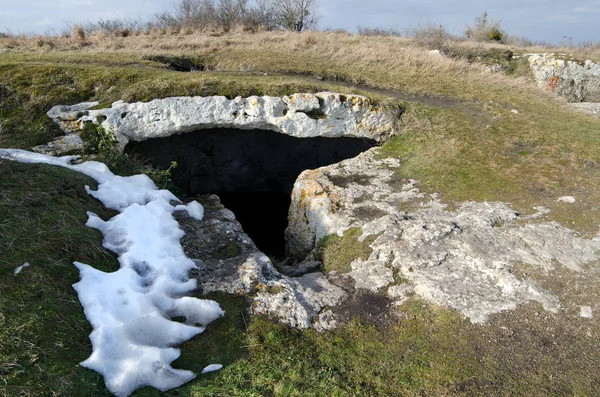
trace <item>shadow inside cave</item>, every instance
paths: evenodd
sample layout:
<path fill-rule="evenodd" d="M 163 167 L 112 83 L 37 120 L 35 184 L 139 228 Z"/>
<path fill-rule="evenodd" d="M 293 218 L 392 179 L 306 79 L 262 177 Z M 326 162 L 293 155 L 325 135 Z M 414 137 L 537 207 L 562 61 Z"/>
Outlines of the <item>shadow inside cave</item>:
<path fill-rule="evenodd" d="M 177 162 L 177 166 L 172 172 L 172 181 L 189 197 L 211 193 L 219 196 L 223 205 L 233 211 L 244 230 L 255 243 L 259 249 L 272 258 L 281 259 L 285 257 L 285 245 L 284 232 L 286 227 L 291 193 L 295 181 L 302 171 L 321 167 L 354 157 L 374 146 L 376 142 L 354 138 L 297 138 L 267 130 L 245 130 L 229 128 L 199 130 L 163 138 L 156 138 L 138 142 L 130 142 L 125 148 L 126 153 L 135 154 L 151 162 L 154 166 L 167 169 L 172 161 Z"/>

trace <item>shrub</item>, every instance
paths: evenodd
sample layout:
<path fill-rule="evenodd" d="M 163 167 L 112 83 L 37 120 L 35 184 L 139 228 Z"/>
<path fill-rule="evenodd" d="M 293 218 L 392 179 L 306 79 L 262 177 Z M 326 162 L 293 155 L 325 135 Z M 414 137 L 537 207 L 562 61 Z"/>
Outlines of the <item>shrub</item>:
<path fill-rule="evenodd" d="M 391 28 L 387 29 L 377 28 L 373 28 L 358 26 L 357 29 L 359 35 L 364 36 L 395 36 L 400 37 L 402 36 L 401 32 Z"/>
<path fill-rule="evenodd" d="M 457 42 L 457 38 L 450 34 L 441 24 L 439 25 L 432 23 L 428 23 L 425 25 L 418 25 L 407 30 L 407 35 L 413 38 L 415 43 L 419 46 L 431 49 L 437 49 L 443 52 L 453 43 Z"/>
<path fill-rule="evenodd" d="M 489 19 L 486 11 L 482 15 L 476 18 L 473 26 L 466 26 L 465 34 L 468 39 L 480 42 L 491 41 L 502 41 L 504 34 L 500 27 L 500 21 L 493 19 Z"/>
<path fill-rule="evenodd" d="M 118 142 L 113 132 L 106 129 L 100 125 L 91 122 L 87 122 L 84 126 L 81 133 L 81 137 L 84 143 L 84 152 L 91 154 L 104 154 L 115 151 L 115 147 Z"/>
<path fill-rule="evenodd" d="M 77 40 L 81 41 L 85 40 L 86 36 L 85 30 L 84 29 L 82 25 L 74 25 L 72 29 L 72 34 L 73 38 L 77 39 Z"/>

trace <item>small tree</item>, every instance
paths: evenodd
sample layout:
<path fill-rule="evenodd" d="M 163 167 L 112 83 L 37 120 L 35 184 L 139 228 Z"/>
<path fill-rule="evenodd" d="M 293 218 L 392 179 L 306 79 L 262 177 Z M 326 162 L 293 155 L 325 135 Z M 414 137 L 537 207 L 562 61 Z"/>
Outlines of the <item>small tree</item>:
<path fill-rule="evenodd" d="M 218 12 L 217 8 L 212 0 L 182 0 L 175 6 L 175 18 L 181 26 L 196 28 L 203 28 L 208 25 L 215 24 L 217 21 Z"/>
<path fill-rule="evenodd" d="M 284 28 L 288 30 L 293 30 L 298 32 L 315 26 L 317 21 L 317 0 L 273 0 L 273 12 L 275 13 L 278 23 Z"/>
<path fill-rule="evenodd" d="M 229 31 L 234 25 L 241 24 L 247 12 L 247 0 L 219 0 L 218 10 L 220 22 L 224 29 L 224 30 Z"/>
<path fill-rule="evenodd" d="M 277 17 L 274 12 L 273 5 L 271 0 L 255 0 L 254 5 L 249 7 L 244 18 L 246 27 L 256 29 L 262 28 L 269 31 L 277 29 L 279 27 Z"/>
<path fill-rule="evenodd" d="M 492 41 L 501 41 L 504 35 L 500 27 L 500 21 L 493 19 L 489 19 L 486 11 L 481 16 L 477 17 L 473 26 L 466 25 L 465 35 L 470 39 L 478 42 Z"/>

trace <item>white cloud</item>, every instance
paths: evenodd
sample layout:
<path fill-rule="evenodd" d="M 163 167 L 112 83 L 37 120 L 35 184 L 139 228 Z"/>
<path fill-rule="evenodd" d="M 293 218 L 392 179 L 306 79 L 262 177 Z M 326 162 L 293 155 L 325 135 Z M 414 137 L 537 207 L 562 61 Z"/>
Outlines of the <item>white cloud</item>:
<path fill-rule="evenodd" d="M 50 26 L 55 23 L 51 20 L 46 18 L 47 19 L 45 19 L 32 23 L 32 26 L 40 27 L 43 26 Z"/>
<path fill-rule="evenodd" d="M 592 13 L 600 13 L 600 8 L 584 7 L 576 7 L 574 10 L 575 13 L 587 13 L 585 14 Z"/>

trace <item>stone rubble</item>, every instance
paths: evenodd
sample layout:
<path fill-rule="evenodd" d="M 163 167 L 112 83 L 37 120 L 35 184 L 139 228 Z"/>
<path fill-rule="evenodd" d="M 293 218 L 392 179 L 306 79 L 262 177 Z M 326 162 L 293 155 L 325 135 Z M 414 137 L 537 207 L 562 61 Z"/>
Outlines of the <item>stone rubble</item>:
<path fill-rule="evenodd" d="M 582 113 L 588 114 L 595 117 L 600 119 L 600 103 L 582 102 L 580 103 L 570 103 L 569 106 L 570 107 Z"/>

